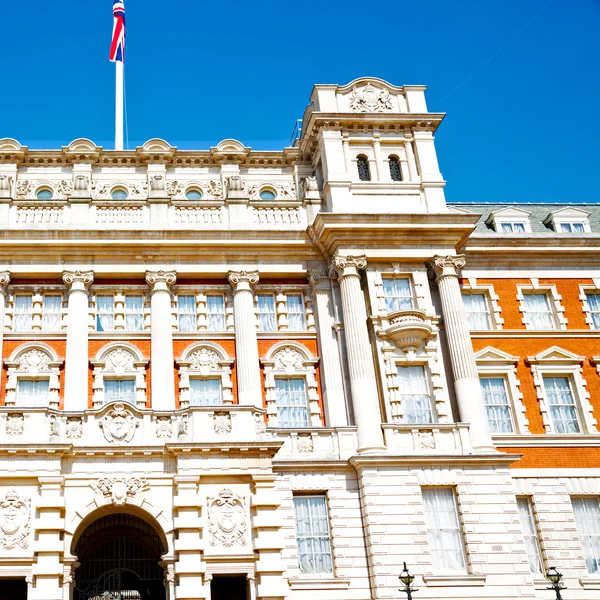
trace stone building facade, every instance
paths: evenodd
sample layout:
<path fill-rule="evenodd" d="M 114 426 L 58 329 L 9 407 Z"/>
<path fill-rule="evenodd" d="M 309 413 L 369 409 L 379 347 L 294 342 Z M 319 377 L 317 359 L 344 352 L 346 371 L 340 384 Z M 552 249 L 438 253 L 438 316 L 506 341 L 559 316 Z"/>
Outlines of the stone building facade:
<path fill-rule="evenodd" d="M 381 600 L 400 597 L 398 577 L 405 561 L 416 576 L 419 599 L 551 598 L 543 572 L 555 565 L 564 573 L 569 600 L 593 600 L 600 595 L 600 460 L 597 415 L 600 410 L 600 208 L 586 205 L 447 205 L 433 137 L 444 115 L 427 111 L 424 86 L 395 86 L 370 77 L 343 86 L 316 85 L 303 119 L 301 135 L 280 152 L 255 151 L 232 139 L 202 151 L 180 150 L 157 138 L 132 151 L 107 151 L 82 138 L 58 150 L 31 150 L 8 138 L 0 141 L 0 597 L 37 600 L 185 600 L 262 599 Z"/>

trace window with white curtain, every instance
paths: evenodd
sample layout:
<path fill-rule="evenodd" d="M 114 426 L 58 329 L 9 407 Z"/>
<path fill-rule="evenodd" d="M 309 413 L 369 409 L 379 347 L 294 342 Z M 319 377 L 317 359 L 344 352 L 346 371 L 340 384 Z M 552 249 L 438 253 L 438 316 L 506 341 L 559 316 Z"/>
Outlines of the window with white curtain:
<path fill-rule="evenodd" d="M 135 405 L 136 392 L 134 379 L 104 379 L 104 403 L 115 402 L 127 402 Z"/>
<path fill-rule="evenodd" d="M 513 433 L 514 431 L 511 408 L 506 384 L 506 380 L 502 377 L 480 377 L 480 383 L 485 407 L 491 432 L 494 433 Z"/>
<path fill-rule="evenodd" d="M 32 329 L 32 311 L 33 299 L 32 295 L 24 295 L 20 294 L 15 296 L 14 304 L 13 325 L 13 331 L 18 332 L 30 332 Z"/>
<path fill-rule="evenodd" d="M 559 230 L 562 233 L 584 233 L 585 231 L 584 222 L 561 222 Z"/>
<path fill-rule="evenodd" d="M 300 573 L 304 575 L 333 575 L 333 567 L 330 530 L 326 496 L 319 493 L 319 495 L 301 495 L 294 496 L 295 525 Z"/>
<path fill-rule="evenodd" d="M 288 320 L 288 326 L 290 330 L 297 331 L 301 331 L 306 329 L 305 312 L 303 294 L 292 294 L 286 294 L 286 304 Z"/>
<path fill-rule="evenodd" d="M 49 398 L 49 380 L 34 380 L 18 379 L 17 383 L 16 398 L 16 405 L 20 407 L 44 407 L 48 406 Z"/>
<path fill-rule="evenodd" d="M 197 329 L 196 314 L 196 301 L 194 295 L 178 295 L 177 298 L 178 324 L 178 328 L 180 332 L 195 332 Z"/>
<path fill-rule="evenodd" d="M 541 552 L 538 533 L 533 514 L 533 508 L 530 498 L 526 497 L 518 497 L 517 502 L 522 530 L 524 535 L 525 546 L 527 552 L 530 569 L 533 574 L 542 574 L 542 569 Z"/>
<path fill-rule="evenodd" d="M 525 224 L 522 222 L 501 222 L 500 225 L 502 233 L 524 233 L 526 229 L 525 228 Z"/>
<path fill-rule="evenodd" d="M 57 294 L 48 294 L 43 296 L 42 323 L 42 330 L 52 332 L 61 331 L 62 306 L 62 296 Z"/>
<path fill-rule="evenodd" d="M 277 378 L 275 381 L 275 389 L 277 413 L 277 422 L 279 427 L 309 427 L 308 412 L 308 407 L 305 380 L 302 378 Z"/>
<path fill-rule="evenodd" d="M 383 290 L 387 311 L 391 312 L 410 309 L 414 307 L 414 303 L 412 289 L 410 282 L 408 278 L 385 278 L 382 280 L 383 286 Z"/>
<path fill-rule="evenodd" d="M 226 327 L 225 299 L 223 294 L 207 294 L 207 311 L 208 331 L 225 331 Z"/>
<path fill-rule="evenodd" d="M 277 331 L 277 326 L 275 304 L 275 299 L 273 294 L 257 294 L 258 315 L 259 329 L 261 331 Z"/>
<path fill-rule="evenodd" d="M 600 293 L 586 292 L 586 298 L 589 310 L 589 314 L 592 321 L 592 325 L 594 329 L 600 329 Z"/>
<path fill-rule="evenodd" d="M 128 331 L 142 331 L 144 323 L 143 304 L 143 296 L 140 295 L 129 294 L 125 296 L 125 329 Z"/>
<path fill-rule="evenodd" d="M 466 561 L 464 544 L 460 526 L 456 501 L 453 489 L 449 488 L 423 488 L 422 492 L 429 545 L 431 553 L 433 569 L 437 571 L 466 571 Z"/>
<path fill-rule="evenodd" d="M 101 332 L 114 331 L 114 323 L 115 319 L 114 312 L 114 295 L 97 295 L 96 300 L 96 327 L 97 331 Z"/>
<path fill-rule="evenodd" d="M 491 330 L 491 323 L 489 305 L 485 294 L 481 293 L 473 293 L 471 294 L 463 294 L 463 303 L 465 307 L 469 329 L 474 330 Z"/>
<path fill-rule="evenodd" d="M 583 557 L 586 563 L 588 573 L 597 575 L 600 571 L 600 499 L 597 497 L 580 497 L 578 498 L 572 498 L 572 503 L 577 529 L 580 539 L 583 552 Z"/>
<path fill-rule="evenodd" d="M 523 298 L 526 315 L 528 318 L 530 329 L 538 330 L 555 329 L 556 325 L 554 313 L 551 307 L 547 293 L 524 293 Z"/>
<path fill-rule="evenodd" d="M 220 405 L 223 403 L 222 394 L 222 386 L 220 378 L 190 378 L 190 404 L 193 406 L 207 406 Z"/>
<path fill-rule="evenodd" d="M 431 407 L 431 397 L 426 373 L 424 366 L 414 366 L 402 367 L 397 368 L 399 387 L 399 393 L 404 415 L 404 422 L 408 424 L 415 424 L 430 423 L 434 422 Z"/>
<path fill-rule="evenodd" d="M 570 378 L 563 376 L 543 376 L 543 380 L 545 396 L 547 401 L 549 414 L 552 425 L 553 432 L 563 434 L 580 433 L 581 431 L 577 414 L 577 409 L 572 389 Z"/>

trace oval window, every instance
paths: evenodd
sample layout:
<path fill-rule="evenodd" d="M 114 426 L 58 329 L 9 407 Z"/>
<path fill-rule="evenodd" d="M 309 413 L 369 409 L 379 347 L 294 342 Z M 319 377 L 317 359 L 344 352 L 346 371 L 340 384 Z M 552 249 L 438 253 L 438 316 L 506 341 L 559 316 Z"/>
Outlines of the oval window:
<path fill-rule="evenodd" d="M 271 190 L 262 190 L 259 195 L 261 200 L 270 201 L 272 201 L 276 199 L 276 197 L 275 193 Z"/>
<path fill-rule="evenodd" d="M 187 200 L 201 200 L 202 198 L 202 193 L 200 190 L 194 189 L 189 189 L 191 190 L 187 190 L 185 195 Z"/>
<path fill-rule="evenodd" d="M 112 190 L 111 197 L 114 200 L 126 200 L 128 197 L 128 193 L 126 190 L 120 189 Z"/>
<path fill-rule="evenodd" d="M 37 190 L 36 197 L 37 199 L 42 200 L 49 200 L 53 198 L 53 194 L 52 190 L 45 188 L 47 189 L 42 189 L 38 191 Z"/>

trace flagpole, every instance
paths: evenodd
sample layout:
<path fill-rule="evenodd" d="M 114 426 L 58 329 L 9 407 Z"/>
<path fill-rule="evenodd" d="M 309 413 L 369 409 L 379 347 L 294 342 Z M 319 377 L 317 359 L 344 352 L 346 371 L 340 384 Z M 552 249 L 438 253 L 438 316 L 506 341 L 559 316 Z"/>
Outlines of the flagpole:
<path fill-rule="evenodd" d="M 124 102 L 124 88 L 123 84 L 124 78 L 124 64 L 122 60 L 118 60 L 115 62 L 116 70 L 116 82 L 115 91 L 116 95 L 115 116 L 115 150 L 123 150 L 123 133 L 124 129 L 123 122 L 123 116 L 124 112 L 123 108 Z"/>

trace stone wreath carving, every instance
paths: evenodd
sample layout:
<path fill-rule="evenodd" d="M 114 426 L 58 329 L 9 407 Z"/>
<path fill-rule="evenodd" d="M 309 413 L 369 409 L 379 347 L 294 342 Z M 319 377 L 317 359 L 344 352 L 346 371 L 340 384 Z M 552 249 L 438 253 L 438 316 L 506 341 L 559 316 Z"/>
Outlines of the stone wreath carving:
<path fill-rule="evenodd" d="M 292 373 L 297 370 L 302 370 L 305 368 L 304 363 L 305 359 L 298 351 L 289 347 L 287 347 L 277 352 L 273 357 L 274 363 L 274 369 L 284 371 L 287 373 Z"/>
<path fill-rule="evenodd" d="M 126 504 L 128 498 L 133 498 L 141 491 L 145 491 L 149 489 L 149 485 L 146 478 L 137 478 L 113 477 L 100 479 L 94 487 L 95 492 L 111 499 L 112 503 L 118 506 Z"/>
<path fill-rule="evenodd" d="M 31 500 L 21 497 L 15 490 L 11 490 L 6 493 L 4 498 L 0 503 L 0 528 L 2 535 L 0 538 L 0 544 L 4 550 L 9 550 L 13 549 L 17 546 L 24 549 L 28 547 L 29 543 L 31 511 Z"/>
<path fill-rule="evenodd" d="M 202 348 L 195 351 L 187 358 L 190 362 L 189 370 L 205 373 L 218 369 L 221 359 L 216 352 L 206 348 Z"/>
<path fill-rule="evenodd" d="M 82 418 L 72 417 L 74 418 L 68 418 L 66 422 L 66 429 L 65 427 L 66 434 L 67 439 L 79 439 L 82 437 L 83 429 Z"/>
<path fill-rule="evenodd" d="M 185 189 L 191 187 L 200 189 L 202 193 L 202 200 L 221 200 L 223 197 L 223 187 L 221 182 L 213 180 L 202 182 L 190 182 L 182 183 L 176 180 L 167 183 L 166 187 L 167 195 L 175 199 L 185 199 Z"/>
<path fill-rule="evenodd" d="M 222 489 L 216 497 L 207 497 L 207 504 L 208 518 L 209 524 L 210 542 L 211 546 L 217 546 L 232 547 L 235 545 L 246 546 L 246 540 L 247 521 L 246 512 L 246 502 L 244 498 L 234 493 L 228 489 Z"/>
<path fill-rule="evenodd" d="M 23 434 L 24 430 L 24 415 L 19 413 L 20 414 L 8 414 L 6 420 L 6 431 L 7 435 L 19 435 Z"/>
<path fill-rule="evenodd" d="M 139 427 L 139 422 L 128 408 L 123 403 L 115 403 L 112 410 L 109 411 L 105 417 L 101 420 L 99 424 L 107 441 L 111 443 L 125 443 L 130 442 L 134 435 L 137 427 Z"/>
<path fill-rule="evenodd" d="M 215 433 L 220 434 L 226 434 L 231 433 L 232 428 L 232 424 L 231 415 L 229 412 L 221 411 L 219 412 L 215 412 L 213 416 L 214 424 L 214 429 Z"/>
<path fill-rule="evenodd" d="M 370 84 L 368 84 L 360 89 L 353 87 L 350 97 L 350 109 L 357 112 L 378 112 L 391 111 L 393 107 L 389 93 L 387 89 L 380 89 L 376 88 Z"/>

